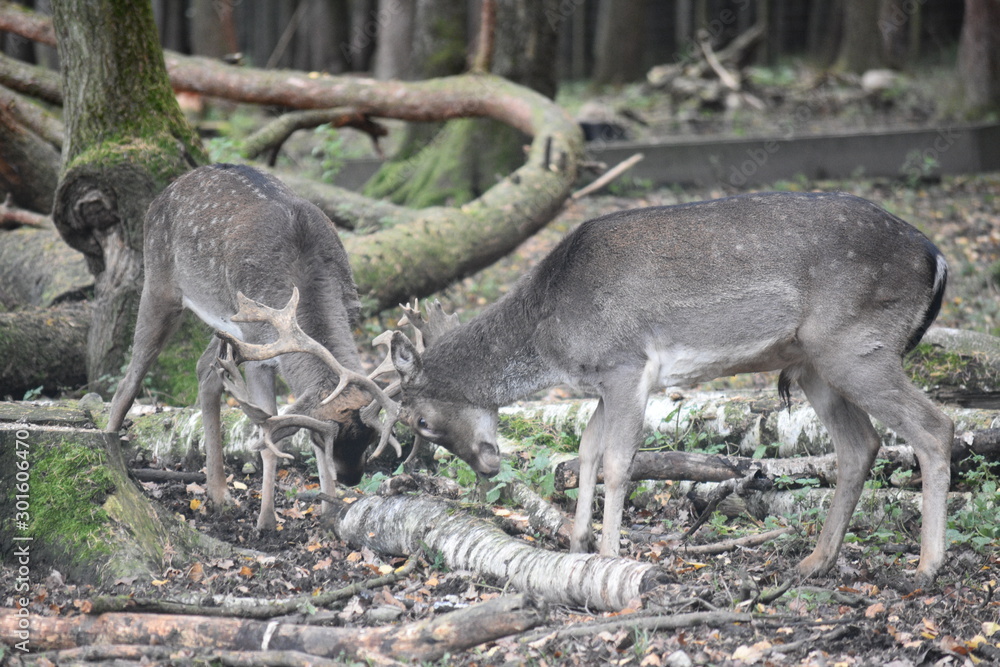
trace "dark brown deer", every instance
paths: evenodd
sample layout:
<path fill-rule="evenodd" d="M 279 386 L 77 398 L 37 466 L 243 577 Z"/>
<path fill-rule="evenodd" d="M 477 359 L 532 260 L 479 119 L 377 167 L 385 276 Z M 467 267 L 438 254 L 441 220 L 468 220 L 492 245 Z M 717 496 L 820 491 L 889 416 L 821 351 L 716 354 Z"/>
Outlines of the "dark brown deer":
<path fill-rule="evenodd" d="M 603 464 L 606 491 L 601 554 L 617 555 L 626 485 L 641 435 L 647 397 L 656 387 L 685 385 L 742 372 L 780 370 L 779 388 L 786 396 L 790 382 L 797 382 L 832 436 L 838 458 L 838 482 L 832 505 L 814 551 L 797 566 L 803 576 L 823 572 L 833 565 L 880 443 L 868 415 L 894 430 L 915 448 L 924 489 L 921 555 L 916 574 L 921 581 L 930 581 L 943 563 L 952 423 L 904 374 L 900 358 L 917 343 L 939 311 L 947 276 L 947 263 L 934 245 L 914 228 L 868 201 L 845 194 L 768 193 L 746 195 L 700 203 L 625 211 L 586 222 L 568 236 L 508 294 L 469 322 L 443 335 L 420 354 L 400 332 L 393 335 L 391 355 L 402 380 L 402 417 L 423 437 L 453 451 L 483 476 L 497 473 L 500 462 L 496 435 L 498 407 L 555 384 L 568 383 L 593 390 L 600 400 L 580 442 L 580 490 L 571 548 L 580 552 L 592 547 L 591 520 L 598 467 Z"/>
<path fill-rule="evenodd" d="M 250 167 L 221 164 L 198 168 L 176 180 L 155 199 L 146 215 L 144 231 L 144 280 L 130 363 L 112 401 L 108 429 L 117 433 L 140 387 L 141 381 L 175 329 L 185 306 L 222 334 L 214 338 L 198 362 L 199 397 L 204 423 L 208 497 L 215 507 L 227 501 L 220 422 L 220 398 L 225 384 L 254 421 L 262 426 L 263 490 L 258 529 L 272 529 L 276 523 L 273 504 L 276 458 L 284 455 L 273 444 L 301 428 L 310 428 L 323 491 L 329 493 L 334 480 L 356 485 L 364 470 L 364 455 L 378 428 L 376 399 L 388 401 L 377 385 L 361 373 L 362 365 L 351 333 L 361 308 L 347 255 L 328 218 L 318 208 L 293 193 L 278 180 Z M 282 375 L 297 400 L 285 415 L 276 416 L 275 371 Z M 227 359 L 223 337 L 233 345 L 236 359 Z M 235 364 L 246 360 L 244 382 Z M 383 429 L 382 447 L 389 436 L 389 428 Z"/>

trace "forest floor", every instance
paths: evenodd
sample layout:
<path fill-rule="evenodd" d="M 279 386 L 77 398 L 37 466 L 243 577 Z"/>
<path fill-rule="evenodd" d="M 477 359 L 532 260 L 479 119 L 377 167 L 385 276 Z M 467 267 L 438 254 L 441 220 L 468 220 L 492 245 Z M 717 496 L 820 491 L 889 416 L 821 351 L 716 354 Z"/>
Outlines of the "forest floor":
<path fill-rule="evenodd" d="M 962 508 L 953 522 L 948 560 L 934 587 L 914 589 L 910 575 L 918 553 L 918 526 L 908 522 L 850 536 L 833 572 L 799 584 L 774 601 L 762 603 L 755 596 L 780 582 L 815 544 L 816 519 L 806 507 L 800 517 L 774 517 L 775 524 L 796 526 L 800 531 L 763 546 L 737 549 L 712 556 L 688 556 L 677 536 L 691 525 L 697 513 L 687 499 L 667 492 L 628 509 L 625 523 L 632 535 L 624 541 L 623 555 L 659 564 L 692 590 L 692 600 L 670 613 L 713 610 L 749 612 L 752 622 L 697 626 L 667 631 L 634 629 L 648 614 L 640 607 L 613 614 L 549 607 L 545 625 L 524 635 L 507 638 L 441 660 L 440 665 L 570 664 L 661 665 L 967 665 L 1000 662 L 1000 598 L 996 594 L 1000 568 L 996 469 L 984 468 L 971 484 L 993 482 L 993 499 L 976 508 Z M 328 591 L 374 578 L 402 565 L 404 559 L 383 556 L 341 543 L 323 526 L 314 505 L 295 496 L 316 487 L 316 478 L 304 469 L 282 468 L 278 498 L 281 531 L 261 536 L 254 527 L 259 504 L 259 477 L 237 476 L 248 488 L 232 491 L 239 505 L 221 520 L 204 512 L 202 488 L 179 483 L 145 484 L 148 493 L 201 530 L 260 555 L 195 563 L 175 562 L 155 581 L 124 581 L 101 590 L 63 583 L 55 574 L 37 589 L 34 607 L 42 613 L 72 614 L 97 595 L 110 593 L 169 599 L 213 593 L 249 598 L 274 599 Z M 810 184 L 819 189 L 846 189 L 879 202 L 924 230 L 945 250 L 952 268 L 952 281 L 939 323 L 996 333 L 996 266 L 1000 256 L 1000 175 L 953 178 L 908 189 L 872 182 Z M 421 620 L 498 596 L 505 585 L 465 571 L 449 571 L 425 554 L 411 573 L 393 584 L 362 592 L 317 613 L 312 621 L 345 628 Z M 572 204 L 544 231 L 524 244 L 519 252 L 439 296 L 464 316 L 493 300 L 573 226 L 593 216 L 631 206 L 675 203 L 726 194 L 714 191 L 660 190 L 637 196 L 599 196 Z M 700 545 L 769 529 L 749 517 L 715 517 L 688 542 Z M 552 500 L 571 516 L 572 501 L 557 495 Z M 521 535 L 542 547 L 557 548 L 540 535 Z M 975 539 L 977 521 L 990 525 L 985 538 Z M 605 624 L 590 632 L 588 622 Z M 497 507 L 501 514 L 519 509 Z"/>
<path fill-rule="evenodd" d="M 792 525 L 800 531 L 758 547 L 736 549 L 710 556 L 688 556 L 676 536 L 690 526 L 697 514 L 688 499 L 665 492 L 627 510 L 623 555 L 658 564 L 693 591 L 690 601 L 669 613 L 722 610 L 750 613 L 752 621 L 664 630 L 634 629 L 649 613 L 640 606 L 617 613 L 592 613 L 585 609 L 549 607 L 544 626 L 442 659 L 440 665 L 829 665 L 963 665 L 1000 663 L 1000 543 L 996 469 L 986 465 L 965 483 L 994 491 L 977 505 L 953 511 L 947 561 L 934 586 L 915 590 L 911 576 L 918 553 L 918 526 L 908 522 L 850 536 L 834 569 L 826 575 L 801 582 L 773 601 L 760 601 L 759 593 L 783 580 L 815 544 L 817 517 L 807 510 L 797 517 L 774 517 L 774 523 Z M 159 579 L 121 581 L 102 589 L 66 582 L 55 572 L 34 588 L 33 612 L 68 616 L 84 609 L 95 596 L 108 593 L 174 599 L 195 595 L 227 594 L 244 598 L 276 599 L 334 590 L 392 572 L 405 561 L 341 543 L 323 526 L 316 505 L 296 497 L 318 485 L 310 471 L 288 466 L 279 473 L 279 531 L 261 535 L 254 528 L 260 493 L 258 475 L 235 475 L 247 488 L 231 490 L 238 505 L 221 519 L 204 512 L 202 487 L 178 483 L 144 484 L 148 493 L 198 529 L 256 553 L 235 558 L 172 563 Z M 774 184 L 775 189 L 843 189 L 874 201 L 920 228 L 942 248 L 951 266 L 951 282 L 938 324 L 1000 334 L 997 291 L 1000 280 L 1000 173 L 906 182 L 862 180 L 832 183 L 786 182 Z M 342 628 L 417 621 L 505 594 L 504 583 L 463 571 L 450 571 L 425 553 L 412 572 L 391 584 L 360 592 L 313 615 L 312 621 Z M 467 318 L 498 297 L 568 231 L 585 219 L 625 208 L 692 201 L 733 194 L 733 189 L 648 189 L 624 179 L 607 194 L 571 203 L 547 228 L 523 244 L 517 253 L 437 295 L 447 307 Z M 702 544 L 767 530 L 750 517 L 714 518 L 691 537 L 690 544 Z M 358 345 L 366 350 L 371 333 L 395 322 L 392 314 L 367 323 Z M 517 535 L 542 547 L 557 548 L 540 535 Z M 552 502 L 571 515 L 572 501 L 555 495 Z M 0 579 L 12 580 L 11 567 L 1 566 Z M 517 508 L 495 508 L 498 513 L 517 513 Z M 924 114 L 923 107 L 910 105 L 911 113 Z"/>

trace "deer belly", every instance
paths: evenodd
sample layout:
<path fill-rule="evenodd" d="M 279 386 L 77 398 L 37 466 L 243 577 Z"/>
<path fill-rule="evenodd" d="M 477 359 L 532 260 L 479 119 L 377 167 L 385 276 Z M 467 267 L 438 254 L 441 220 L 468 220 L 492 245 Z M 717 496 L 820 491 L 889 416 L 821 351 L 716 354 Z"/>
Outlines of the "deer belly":
<path fill-rule="evenodd" d="M 219 312 L 224 312 L 224 308 L 212 308 L 199 304 L 184 296 L 182 304 L 193 312 L 204 322 L 213 328 L 230 334 L 238 338 L 242 339 L 243 335 L 239 326 L 231 321 L 228 317 L 223 317 L 217 314 Z"/>
<path fill-rule="evenodd" d="M 647 352 L 647 360 L 643 374 L 643 380 L 648 390 L 667 387 L 688 387 L 719 377 L 748 371 L 769 370 L 783 366 L 783 362 L 775 352 L 775 340 L 748 345 L 731 345 L 712 348 L 677 345 L 650 348 Z"/>

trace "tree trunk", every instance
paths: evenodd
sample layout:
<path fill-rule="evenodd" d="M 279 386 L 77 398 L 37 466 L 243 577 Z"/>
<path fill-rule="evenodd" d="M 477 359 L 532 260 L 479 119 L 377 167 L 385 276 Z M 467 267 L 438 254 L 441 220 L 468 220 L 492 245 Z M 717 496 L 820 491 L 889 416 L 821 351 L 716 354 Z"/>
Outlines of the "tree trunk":
<path fill-rule="evenodd" d="M 844 0 L 844 14 L 843 35 L 836 67 L 847 72 L 861 73 L 867 70 L 883 66 L 884 62 L 882 55 L 882 40 L 878 24 L 879 20 L 880 2 L 876 0 Z"/>
<path fill-rule="evenodd" d="M 466 67 L 468 4 L 462 0 L 415 0 L 408 17 L 407 10 L 390 1 L 380 4 L 380 11 L 387 11 L 383 6 L 388 4 L 390 21 L 388 26 L 379 27 L 394 31 L 390 38 L 403 40 L 402 45 L 386 41 L 384 48 L 380 38 L 375 67 L 378 67 L 379 51 L 384 50 L 386 61 L 398 56 L 389 56 L 390 51 L 403 51 L 395 78 L 415 80 L 423 80 L 460 74 Z M 419 169 L 420 152 L 433 141 L 442 142 L 436 136 L 446 127 L 445 123 L 412 123 L 407 125 L 395 156 L 371 178 L 364 191 L 367 196 L 377 199 L 388 199 L 393 203 L 419 208 L 448 200 L 437 193 L 427 198 L 422 195 L 423 185 L 414 182 L 413 177 Z M 447 173 L 455 168 L 454 161 L 449 158 L 444 169 Z M 425 180 L 432 182 L 437 176 L 431 167 Z M 376 70 L 377 79 L 394 78 L 381 73 Z M 440 158 L 437 150 L 431 159 Z"/>
<path fill-rule="evenodd" d="M 965 0 L 965 10 L 959 47 L 959 73 L 964 93 L 964 102 L 967 112 L 971 114 L 981 114 L 991 111 L 1000 110 L 1000 33 L 997 28 L 1000 24 L 1000 0 Z"/>
<path fill-rule="evenodd" d="M 426 144 L 419 135 L 406 143 L 399 156 L 377 174 L 364 191 L 368 196 L 388 198 L 395 203 L 420 208 L 438 205 L 457 206 L 474 199 L 494 185 L 498 176 L 508 173 L 524 162 L 521 147 L 527 140 L 523 134 L 492 121 L 461 120 L 450 123 Z M 555 70 L 557 39 L 555 26 L 546 18 L 557 11 L 556 0 L 534 1 L 513 0 L 498 4 L 497 10 L 492 73 L 533 89 L 550 98 L 555 95 Z M 462 49 L 455 47 L 449 53 L 455 53 L 454 67 L 460 52 L 464 62 L 464 39 Z M 415 40 L 419 45 L 422 31 L 417 28 Z"/>
<path fill-rule="evenodd" d="M 835 61 L 837 54 L 837 47 L 842 38 L 844 8 L 843 4 L 845 0 L 811 0 L 808 33 L 808 46 L 810 57 L 814 64 L 824 69 L 830 66 Z"/>
<path fill-rule="evenodd" d="M 601 0 L 599 6 L 596 43 L 594 56 L 595 62 L 594 83 L 599 84 L 622 84 L 642 79 L 644 74 L 643 59 L 643 48 L 645 40 L 641 38 L 641 27 L 645 25 L 647 7 L 645 0 Z"/>
<path fill-rule="evenodd" d="M 67 137 L 63 152 L 63 171 L 54 206 L 54 222 L 68 244 L 84 253 L 96 278 L 94 319 L 88 343 L 88 378 L 97 387 L 106 386 L 109 378 L 121 371 L 134 325 L 141 283 L 143 218 L 150 201 L 174 178 L 205 160 L 196 135 L 185 122 L 169 85 L 150 4 L 137 5 L 127 0 L 64 0 L 55 3 L 53 20 L 61 59 Z"/>
<path fill-rule="evenodd" d="M 0 470 L 0 487 L 9 490 L 23 488 L 21 499 L 8 492 L 0 494 L 0 559 L 10 561 L 15 548 L 28 544 L 32 572 L 41 572 L 45 566 L 56 567 L 67 579 L 109 585 L 117 579 L 130 576 L 154 578 L 161 574 L 169 558 L 222 557 L 232 554 L 232 547 L 203 535 L 157 507 L 129 479 L 116 434 L 80 427 L 81 422 L 94 422 L 94 416 L 84 409 L 36 408 L 30 416 L 0 415 Z"/>
<path fill-rule="evenodd" d="M 374 76 L 378 79 L 409 79 L 413 63 L 417 58 L 413 51 L 413 38 L 415 3 L 395 0 L 379 0 L 379 15 L 385 19 L 380 23 L 374 58 Z M 453 74 L 458 72 L 447 72 Z"/>

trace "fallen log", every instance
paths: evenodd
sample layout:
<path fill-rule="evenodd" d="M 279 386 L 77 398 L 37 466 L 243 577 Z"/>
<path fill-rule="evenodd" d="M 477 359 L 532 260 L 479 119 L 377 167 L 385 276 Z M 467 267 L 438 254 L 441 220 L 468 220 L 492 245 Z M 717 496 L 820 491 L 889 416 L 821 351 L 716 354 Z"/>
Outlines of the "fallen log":
<path fill-rule="evenodd" d="M 635 456 L 632 471 L 631 481 L 662 480 L 705 482 L 722 482 L 754 475 L 774 483 L 780 479 L 785 486 L 794 487 L 797 479 L 809 479 L 809 485 L 831 486 L 837 483 L 837 462 L 835 454 L 767 459 L 754 459 L 743 457 L 712 455 L 695 452 L 667 451 L 640 451 Z M 994 459 L 1000 451 L 1000 429 L 983 429 L 963 433 L 955 437 L 952 450 L 952 464 L 959 470 L 973 463 L 967 460 L 976 455 Z M 904 471 L 917 471 L 918 465 L 912 448 L 905 445 L 891 445 L 881 447 L 878 455 L 881 475 L 890 477 Z M 577 489 L 579 482 L 579 459 L 575 458 L 557 464 L 555 472 L 556 490 Z M 598 471 L 598 482 L 603 484 L 603 471 Z"/>
<path fill-rule="evenodd" d="M 545 609 L 529 598 L 518 595 L 501 597 L 431 619 L 398 626 L 367 628 L 335 628 L 241 619 L 163 614 L 107 613 L 96 616 L 31 616 L 30 621 L 30 644 L 32 652 L 69 649 L 97 645 L 157 645 L 181 648 L 211 648 L 242 651 L 289 651 L 328 658 L 370 660 L 377 664 L 389 659 L 412 661 L 435 661 L 450 652 L 465 650 L 480 644 L 534 628 L 544 621 Z M 22 639 L 20 609 L 0 608 L 0 643 L 13 647 Z"/>
<path fill-rule="evenodd" d="M 0 232 L 0 289 L 11 302 L 12 307 L 25 306 L 47 307 L 61 302 L 82 300 L 93 289 L 94 279 L 88 270 L 84 256 L 64 243 L 54 227 L 43 229 L 23 227 L 19 229 Z"/>
<path fill-rule="evenodd" d="M 337 503 L 331 522 L 338 539 L 385 554 L 406 555 L 421 549 L 440 557 L 449 568 L 473 570 L 482 576 L 492 577 L 549 603 L 603 610 L 621 610 L 658 583 L 663 573 L 653 564 L 589 554 L 550 552 L 508 535 L 491 523 L 458 510 L 456 504 L 439 499 L 413 496 L 397 496 L 386 498 L 368 496 L 351 503 Z"/>
<path fill-rule="evenodd" d="M 86 382 L 85 365 L 86 344 L 90 310 L 89 304 L 73 302 L 50 308 L 35 308 L 0 314 L 0 397 L 8 396 L 20 398 L 27 392 L 41 387 L 46 391 L 57 391 L 81 386 Z"/>

